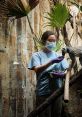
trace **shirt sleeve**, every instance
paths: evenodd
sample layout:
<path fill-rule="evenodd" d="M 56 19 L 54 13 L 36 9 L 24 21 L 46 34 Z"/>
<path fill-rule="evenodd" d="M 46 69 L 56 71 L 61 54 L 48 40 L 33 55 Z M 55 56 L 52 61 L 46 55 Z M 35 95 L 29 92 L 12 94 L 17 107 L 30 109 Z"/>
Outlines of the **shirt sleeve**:
<path fill-rule="evenodd" d="M 32 70 L 33 68 L 40 65 L 40 58 L 37 53 L 34 53 L 31 58 L 28 64 L 28 69 Z"/>

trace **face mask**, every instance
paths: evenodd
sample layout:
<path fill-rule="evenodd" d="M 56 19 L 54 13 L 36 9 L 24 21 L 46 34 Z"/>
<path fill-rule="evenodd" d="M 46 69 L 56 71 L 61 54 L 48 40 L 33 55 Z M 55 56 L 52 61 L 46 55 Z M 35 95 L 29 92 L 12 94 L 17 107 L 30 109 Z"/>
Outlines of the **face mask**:
<path fill-rule="evenodd" d="M 45 46 L 48 50 L 52 51 L 56 46 L 56 42 L 51 42 L 47 41 L 46 44 L 46 46 Z"/>

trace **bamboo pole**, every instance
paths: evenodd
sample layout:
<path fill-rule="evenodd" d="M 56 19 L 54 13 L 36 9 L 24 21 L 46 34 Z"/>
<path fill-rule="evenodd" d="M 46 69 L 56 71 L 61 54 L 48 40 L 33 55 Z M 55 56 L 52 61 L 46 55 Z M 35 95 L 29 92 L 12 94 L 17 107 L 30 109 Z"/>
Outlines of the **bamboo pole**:
<path fill-rule="evenodd" d="M 64 101 L 67 103 L 69 100 L 69 83 L 71 74 L 71 70 L 68 70 L 66 74 L 65 82 L 64 91 Z"/>

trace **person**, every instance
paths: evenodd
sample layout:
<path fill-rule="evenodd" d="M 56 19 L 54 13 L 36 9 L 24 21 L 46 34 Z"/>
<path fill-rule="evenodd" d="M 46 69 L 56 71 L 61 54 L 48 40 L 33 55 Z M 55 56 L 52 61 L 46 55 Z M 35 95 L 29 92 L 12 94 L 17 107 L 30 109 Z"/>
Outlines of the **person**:
<path fill-rule="evenodd" d="M 37 52 L 33 53 L 29 63 L 28 64 L 28 69 L 33 70 L 35 71 L 36 75 L 37 82 L 36 87 L 36 107 L 37 107 L 45 101 L 53 92 L 54 91 L 61 87 L 62 85 L 62 78 L 60 78 L 61 74 L 60 74 L 58 78 L 58 72 L 60 72 L 65 73 L 64 72 L 69 66 L 69 65 L 66 59 L 61 55 L 54 51 L 54 47 L 55 49 L 56 47 L 57 38 L 54 32 L 50 31 L 45 31 L 42 36 L 41 39 L 42 45 L 43 43 L 43 48 Z M 40 114 L 39 115 L 38 117 L 61 117 L 62 102 L 62 98 L 61 96 L 55 101 Z M 52 72 L 56 75 L 51 74 Z M 57 74 L 57 78 L 56 76 Z M 54 80 L 51 80 L 52 79 Z M 52 85 L 53 84 L 55 85 Z"/>

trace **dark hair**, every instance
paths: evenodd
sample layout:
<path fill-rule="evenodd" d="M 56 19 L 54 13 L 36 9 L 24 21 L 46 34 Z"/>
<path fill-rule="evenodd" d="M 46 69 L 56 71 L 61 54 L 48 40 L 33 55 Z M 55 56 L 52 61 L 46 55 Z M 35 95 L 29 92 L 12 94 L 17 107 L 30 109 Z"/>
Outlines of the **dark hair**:
<path fill-rule="evenodd" d="M 50 35 L 55 35 L 55 33 L 51 31 L 47 31 L 43 33 L 41 40 L 41 41 L 44 46 L 47 40 Z"/>

